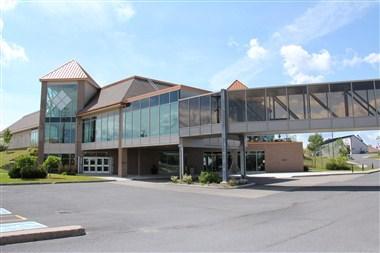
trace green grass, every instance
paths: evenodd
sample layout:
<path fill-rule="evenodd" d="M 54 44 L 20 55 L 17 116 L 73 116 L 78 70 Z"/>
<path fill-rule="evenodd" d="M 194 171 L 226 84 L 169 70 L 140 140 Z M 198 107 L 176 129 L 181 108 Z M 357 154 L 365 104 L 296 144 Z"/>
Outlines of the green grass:
<path fill-rule="evenodd" d="M 0 168 L 3 168 L 4 165 L 8 164 L 12 161 L 14 161 L 14 160 L 17 156 L 29 154 L 29 152 L 25 149 L 21 150 L 20 150 L 2 151 L 0 153 Z"/>
<path fill-rule="evenodd" d="M 4 170 L 5 169 L 0 169 L 0 184 L 10 184 L 41 183 L 47 183 L 68 182 L 81 182 L 98 181 L 102 181 L 103 179 L 95 177 L 89 176 L 76 175 L 74 176 L 70 175 L 54 174 L 49 174 L 47 178 L 41 179 L 19 179 L 21 178 L 14 179 L 9 177 L 8 175 L 8 171 Z"/>
<path fill-rule="evenodd" d="M 375 153 L 377 154 L 371 154 L 370 153 L 369 158 L 380 160 L 380 153 Z"/>
<path fill-rule="evenodd" d="M 315 157 L 313 162 L 313 159 L 309 157 L 305 157 L 304 160 L 304 165 L 309 167 L 309 171 L 313 172 L 317 172 L 328 171 L 325 166 L 330 158 L 326 157 Z M 354 165 L 353 164 L 354 171 L 362 171 L 362 169 L 360 166 Z M 346 164 L 351 168 L 353 166 L 349 163 Z"/>

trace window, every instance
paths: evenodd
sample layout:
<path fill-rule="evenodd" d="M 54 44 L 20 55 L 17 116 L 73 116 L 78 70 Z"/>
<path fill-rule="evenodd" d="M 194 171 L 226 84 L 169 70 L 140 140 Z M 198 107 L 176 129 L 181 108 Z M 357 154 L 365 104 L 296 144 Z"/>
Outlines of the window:
<path fill-rule="evenodd" d="M 170 104 L 170 120 L 171 124 L 170 128 L 171 134 L 175 134 L 178 133 L 178 102 L 174 102 Z"/>
<path fill-rule="evenodd" d="M 375 92 L 376 102 L 377 108 L 377 112 L 380 116 L 380 81 L 375 81 Z"/>
<path fill-rule="evenodd" d="M 221 105 L 220 96 L 211 96 L 211 120 L 212 124 L 216 124 L 220 123 L 220 116 L 221 110 L 220 112 Z"/>
<path fill-rule="evenodd" d="M 329 101 L 329 109 L 330 107 L 332 117 L 348 117 L 352 116 L 352 102 L 351 98 L 352 94 L 351 92 L 350 83 L 340 83 L 336 84 L 331 84 L 330 86 Z"/>
<path fill-rule="evenodd" d="M 267 89 L 267 111 L 268 119 L 271 120 L 284 120 L 288 119 L 288 108 L 286 94 L 286 89 L 284 88 L 270 88 L 272 89 Z"/>
<path fill-rule="evenodd" d="M 200 98 L 198 97 L 190 99 L 189 100 L 189 123 L 190 127 L 195 126 L 199 126 L 200 124 Z"/>
<path fill-rule="evenodd" d="M 289 115 L 291 120 L 306 119 L 307 119 L 307 99 L 306 101 L 307 95 L 307 90 L 306 86 L 296 86 L 294 87 L 288 87 L 287 90 L 289 101 Z"/>
<path fill-rule="evenodd" d="M 234 122 L 241 122 L 245 121 L 245 90 L 240 90 L 238 91 L 229 91 L 228 94 L 229 117 L 229 121 Z"/>
<path fill-rule="evenodd" d="M 211 97 L 209 96 L 203 96 L 201 97 L 200 98 L 200 103 L 201 103 L 200 107 L 201 113 L 201 125 L 210 124 L 211 124 Z"/>
<path fill-rule="evenodd" d="M 35 129 L 31 131 L 30 142 L 31 146 L 34 147 L 38 146 L 38 129 Z"/>
<path fill-rule="evenodd" d="M 247 95 L 246 93 L 247 99 L 247 120 L 250 121 L 265 121 L 266 117 L 265 106 L 265 89 L 256 89 L 254 90 L 247 90 Z"/>
<path fill-rule="evenodd" d="M 140 101 L 136 101 L 131 104 L 132 108 L 132 114 L 133 120 L 132 118 L 133 126 L 132 130 L 133 134 L 132 137 L 135 138 L 139 138 L 140 136 Z"/>
<path fill-rule="evenodd" d="M 183 127 L 189 127 L 189 100 L 182 100 L 184 101 L 180 101 L 179 108 L 180 125 L 181 129 Z"/>
<path fill-rule="evenodd" d="M 159 120 L 160 124 L 160 135 L 169 135 L 170 133 L 170 104 L 161 104 L 160 107 L 159 117 L 161 118 Z"/>
<path fill-rule="evenodd" d="M 45 131 L 45 141 L 52 143 L 75 143 L 75 126 L 77 107 L 77 84 L 66 84 L 64 85 L 48 85 L 47 89 L 46 106 Z"/>
<path fill-rule="evenodd" d="M 367 82 L 357 82 L 352 84 L 353 90 L 353 95 L 354 115 L 355 117 L 366 116 L 376 116 L 376 111 L 375 96 L 374 85 L 373 81 L 369 81 Z"/>
<path fill-rule="evenodd" d="M 141 125 L 140 133 L 140 137 L 147 137 L 149 134 L 149 99 L 145 99 L 141 101 L 141 116 L 140 121 L 141 119 L 140 127 Z"/>
<path fill-rule="evenodd" d="M 129 105 L 128 107 L 124 109 L 124 121 L 125 119 L 124 128 L 124 134 L 126 139 L 131 139 L 133 135 L 132 128 L 133 128 L 132 117 L 132 113 L 131 108 Z"/>
<path fill-rule="evenodd" d="M 310 110 L 310 118 L 313 119 L 322 119 L 329 118 L 328 96 L 328 85 L 312 85 L 314 86 L 309 86 L 309 90 Z"/>

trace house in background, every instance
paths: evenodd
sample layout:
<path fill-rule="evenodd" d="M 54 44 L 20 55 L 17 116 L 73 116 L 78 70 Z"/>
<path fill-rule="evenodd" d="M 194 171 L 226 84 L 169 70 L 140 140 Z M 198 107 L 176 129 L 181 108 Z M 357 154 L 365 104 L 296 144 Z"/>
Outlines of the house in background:
<path fill-rule="evenodd" d="M 353 135 L 349 135 L 347 136 L 346 136 L 334 138 L 329 139 L 325 141 L 324 142 L 321 148 L 321 154 L 322 156 L 331 157 L 335 157 L 339 156 L 340 152 L 340 150 L 343 146 L 343 145 L 348 148 L 349 152 L 349 154 L 357 154 L 368 153 L 368 145 L 364 143 L 364 141 L 359 137 L 361 136 Z"/>

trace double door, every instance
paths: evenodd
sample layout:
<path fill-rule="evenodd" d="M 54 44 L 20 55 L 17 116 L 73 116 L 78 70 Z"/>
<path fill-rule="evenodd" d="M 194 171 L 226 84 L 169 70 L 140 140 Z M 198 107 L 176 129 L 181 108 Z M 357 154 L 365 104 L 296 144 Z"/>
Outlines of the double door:
<path fill-rule="evenodd" d="M 112 157 L 83 157 L 83 173 L 90 173 L 109 174 L 112 170 L 113 162 Z"/>

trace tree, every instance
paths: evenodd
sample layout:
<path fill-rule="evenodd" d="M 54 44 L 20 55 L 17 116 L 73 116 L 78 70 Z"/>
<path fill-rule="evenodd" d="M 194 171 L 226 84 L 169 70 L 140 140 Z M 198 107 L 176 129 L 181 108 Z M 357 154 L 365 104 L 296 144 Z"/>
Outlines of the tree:
<path fill-rule="evenodd" d="M 341 139 L 339 140 L 337 140 L 337 145 L 339 149 L 338 151 L 340 156 L 343 157 L 347 157 L 350 153 L 350 149 L 348 145 L 347 147 Z"/>
<path fill-rule="evenodd" d="M 3 134 L 3 138 L 4 142 L 6 145 L 7 146 L 8 146 L 12 138 L 12 134 L 10 130 L 9 129 L 8 127 L 4 132 Z"/>
<path fill-rule="evenodd" d="M 308 149 L 312 152 L 313 156 L 314 159 L 318 150 L 319 151 L 321 146 L 322 146 L 324 140 L 323 139 L 322 135 L 321 135 L 317 133 L 313 135 L 310 135 L 308 139 L 309 143 L 307 146 Z"/>

